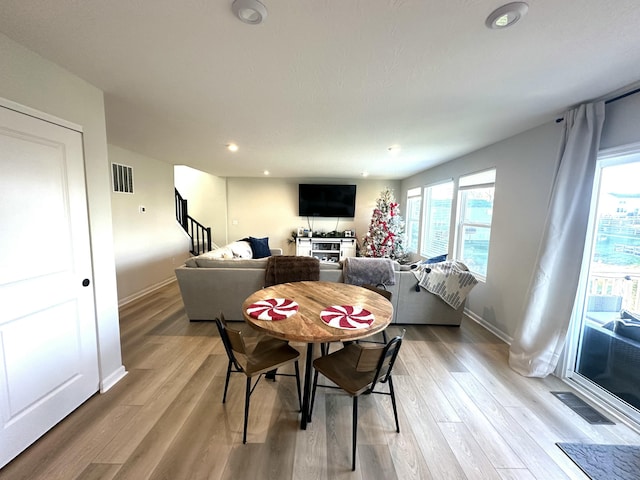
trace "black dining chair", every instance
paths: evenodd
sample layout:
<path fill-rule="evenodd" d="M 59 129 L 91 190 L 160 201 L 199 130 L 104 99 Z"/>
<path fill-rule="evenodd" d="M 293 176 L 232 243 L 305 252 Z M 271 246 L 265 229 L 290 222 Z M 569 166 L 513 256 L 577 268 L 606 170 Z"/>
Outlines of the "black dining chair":
<path fill-rule="evenodd" d="M 394 338 L 385 345 L 373 345 L 351 344 L 328 355 L 317 358 L 313 363 L 315 370 L 310 411 L 310 418 L 312 413 L 317 387 L 341 389 L 353 397 L 352 444 L 352 471 L 356 468 L 357 423 L 358 419 L 358 397 L 363 394 L 383 394 L 391 397 L 397 433 L 400 432 L 395 394 L 393 385 L 392 372 L 404 335 L 404 330 L 402 335 Z M 336 385 L 318 385 L 318 377 L 320 373 Z M 375 390 L 378 383 L 388 384 L 388 392 Z"/>
<path fill-rule="evenodd" d="M 288 364 L 294 363 L 295 369 L 295 374 L 276 373 L 280 376 L 296 376 L 297 390 L 300 412 L 302 408 L 300 378 L 298 360 L 300 353 L 285 341 L 270 337 L 250 337 L 245 341 L 246 336 L 240 330 L 229 327 L 222 313 L 215 319 L 221 339 L 228 357 L 228 364 L 222 404 L 225 403 L 231 373 L 243 373 L 246 377 L 245 402 L 243 436 L 243 444 L 246 444 L 248 418 L 250 401 L 250 397 L 263 374 Z M 257 377 L 256 382 L 252 385 L 252 378 Z"/>
<path fill-rule="evenodd" d="M 363 284 L 362 287 L 375 292 L 379 294 L 391 302 L 392 296 L 392 292 L 388 291 L 383 284 L 374 285 L 370 284 Z M 385 345 L 388 341 L 386 330 L 383 330 L 381 333 L 383 338 L 383 342 Z M 363 341 L 371 341 L 369 340 L 360 340 Z"/>
<path fill-rule="evenodd" d="M 383 284 L 374 285 L 370 284 L 364 284 L 360 286 L 371 291 L 378 293 L 389 301 L 391 301 L 392 296 L 392 292 L 386 290 Z M 381 333 L 383 342 L 381 342 L 370 340 L 371 336 L 360 340 L 356 340 L 356 343 L 366 342 L 387 344 L 388 340 L 385 328 Z M 330 348 L 330 343 L 321 344 L 321 352 L 323 356 L 329 354 Z M 353 343 L 351 342 L 343 342 L 346 344 Z"/>

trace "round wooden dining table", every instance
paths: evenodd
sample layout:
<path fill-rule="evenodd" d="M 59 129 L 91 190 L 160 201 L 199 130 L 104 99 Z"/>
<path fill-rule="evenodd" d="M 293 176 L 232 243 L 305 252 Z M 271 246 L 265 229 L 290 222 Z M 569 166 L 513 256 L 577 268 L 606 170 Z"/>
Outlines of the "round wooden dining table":
<path fill-rule="evenodd" d="M 330 342 L 355 340 L 370 336 L 383 330 L 391 323 L 393 316 L 393 306 L 388 300 L 379 294 L 365 288 L 344 283 L 313 281 L 301 281 L 274 285 L 255 292 L 242 303 L 242 310 L 245 321 L 255 329 L 274 337 L 287 340 L 307 343 L 303 397 L 301 428 L 305 429 L 310 420 L 309 412 L 312 372 L 312 362 L 314 358 L 314 345 Z M 327 324 L 321 318 L 321 313 L 334 306 L 356 306 L 364 309 L 373 316 L 373 323 L 363 328 L 338 328 Z M 281 299 L 296 302 L 298 310 L 287 318 L 279 320 L 264 320 L 252 317 L 246 310 L 262 300 Z"/>

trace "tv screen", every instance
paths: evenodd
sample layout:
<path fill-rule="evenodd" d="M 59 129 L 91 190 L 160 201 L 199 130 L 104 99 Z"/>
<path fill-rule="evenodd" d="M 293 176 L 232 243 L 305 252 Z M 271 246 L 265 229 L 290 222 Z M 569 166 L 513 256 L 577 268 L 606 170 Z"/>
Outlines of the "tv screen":
<path fill-rule="evenodd" d="M 356 185 L 318 184 L 299 184 L 299 216 L 334 217 L 354 217 L 355 211 Z"/>

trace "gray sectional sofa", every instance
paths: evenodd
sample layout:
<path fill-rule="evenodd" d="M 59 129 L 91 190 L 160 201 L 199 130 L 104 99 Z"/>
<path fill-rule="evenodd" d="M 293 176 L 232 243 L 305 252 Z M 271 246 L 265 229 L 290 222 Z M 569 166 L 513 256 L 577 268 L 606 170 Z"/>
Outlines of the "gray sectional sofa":
<path fill-rule="evenodd" d="M 213 320 L 222 311 L 227 319 L 242 320 L 241 304 L 250 294 L 264 287 L 267 258 L 254 259 L 240 258 L 209 258 L 206 254 L 188 259 L 186 263 L 175 270 L 187 316 L 192 321 Z M 452 308 L 437 296 L 427 292 L 423 289 L 416 291 L 417 279 L 408 267 L 394 262 L 396 284 L 387 286 L 392 293 L 392 302 L 394 309 L 394 323 L 403 324 L 427 324 L 460 326 L 463 314 L 464 304 L 457 309 Z M 340 263 L 320 262 L 320 281 L 343 282 L 342 267 Z M 282 249 L 271 249 L 272 254 L 282 254 Z"/>

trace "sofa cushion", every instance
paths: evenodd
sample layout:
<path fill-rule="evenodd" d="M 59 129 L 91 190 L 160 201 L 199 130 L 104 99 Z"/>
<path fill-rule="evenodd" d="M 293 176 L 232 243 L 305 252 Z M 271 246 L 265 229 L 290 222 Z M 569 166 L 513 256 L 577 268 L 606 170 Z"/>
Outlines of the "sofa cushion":
<path fill-rule="evenodd" d="M 620 318 L 627 320 L 632 320 L 638 323 L 640 323 L 640 313 L 634 313 L 627 310 L 622 310 L 620 316 Z"/>
<path fill-rule="evenodd" d="M 253 254 L 254 259 L 269 257 L 271 254 L 268 241 L 270 239 L 267 237 L 261 238 L 249 237 L 249 241 Z"/>
<path fill-rule="evenodd" d="M 210 259 L 231 259 L 235 257 L 231 248 L 227 246 L 225 246 L 205 253 L 199 256 Z"/>
<path fill-rule="evenodd" d="M 267 258 L 255 259 L 233 258 L 229 259 L 211 258 L 202 255 L 195 258 L 196 266 L 202 268 L 266 268 Z"/>
<path fill-rule="evenodd" d="M 621 336 L 628 338 L 637 342 L 640 342 L 640 320 L 635 320 L 632 318 L 623 318 L 625 319 L 616 320 L 615 333 Z"/>

